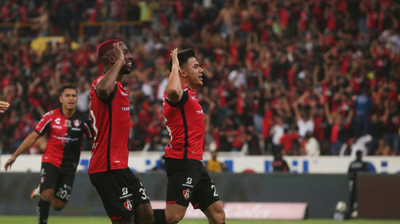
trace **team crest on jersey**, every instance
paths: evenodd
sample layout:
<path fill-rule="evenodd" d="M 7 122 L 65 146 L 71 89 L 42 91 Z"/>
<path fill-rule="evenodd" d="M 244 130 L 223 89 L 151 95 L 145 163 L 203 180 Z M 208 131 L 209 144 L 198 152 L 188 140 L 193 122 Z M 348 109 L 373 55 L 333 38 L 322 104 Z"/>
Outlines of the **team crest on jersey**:
<path fill-rule="evenodd" d="M 189 188 L 183 191 L 183 195 L 186 201 L 187 200 L 188 200 L 190 196 L 191 193 Z"/>
<path fill-rule="evenodd" d="M 73 121 L 75 127 L 79 127 L 81 123 L 81 121 L 77 119 L 75 121 L 74 119 L 74 123 Z"/>
<path fill-rule="evenodd" d="M 127 200 L 124 204 L 125 208 L 130 211 L 132 211 L 132 204 L 130 200 L 128 198 Z"/>

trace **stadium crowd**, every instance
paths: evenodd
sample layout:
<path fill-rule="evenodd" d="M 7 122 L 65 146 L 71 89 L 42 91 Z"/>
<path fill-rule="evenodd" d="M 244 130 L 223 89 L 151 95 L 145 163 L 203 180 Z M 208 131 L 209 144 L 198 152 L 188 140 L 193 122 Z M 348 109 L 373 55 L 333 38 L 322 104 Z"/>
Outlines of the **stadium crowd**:
<path fill-rule="evenodd" d="M 206 126 L 205 150 L 240 151 L 245 143 L 249 155 L 273 154 L 280 151 L 287 155 L 324 155 L 355 154 L 358 149 L 369 155 L 399 155 L 400 97 L 400 0 L 240 0 L 228 1 L 218 0 L 172 1 L 100 0 L 84 1 L 6 0 L 0 3 L 0 22 L 16 22 L 32 24 L 31 31 L 14 32 L 8 28 L 0 27 L 0 71 L 1 99 L 10 102 L 11 106 L 0 118 L 0 150 L 4 153 L 13 153 L 25 137 L 31 132 L 44 113 L 59 106 L 59 90 L 64 84 L 72 83 L 78 87 L 78 109 L 88 114 L 90 83 L 103 71 L 96 55 L 97 45 L 107 39 L 117 38 L 125 42 L 134 56 L 135 70 L 123 80 L 130 93 L 131 107 L 131 117 L 130 150 L 136 151 L 144 149 L 160 151 L 169 140 L 168 132 L 163 125 L 162 98 L 169 74 L 167 66 L 170 50 L 177 46 L 181 49 L 190 47 L 195 50 L 204 70 L 204 87 L 197 90 L 197 96 L 204 111 Z M 79 22 L 138 21 L 141 25 L 103 26 L 100 30 L 90 26 L 84 29 L 84 38 L 77 49 L 72 49 L 72 43 L 79 40 Z M 64 35 L 63 43 L 48 42 L 43 53 L 32 50 L 29 35 L 35 37 Z M 30 153 L 40 153 L 42 143 L 38 144 Z M 87 144 L 83 150 L 91 150 Z"/>

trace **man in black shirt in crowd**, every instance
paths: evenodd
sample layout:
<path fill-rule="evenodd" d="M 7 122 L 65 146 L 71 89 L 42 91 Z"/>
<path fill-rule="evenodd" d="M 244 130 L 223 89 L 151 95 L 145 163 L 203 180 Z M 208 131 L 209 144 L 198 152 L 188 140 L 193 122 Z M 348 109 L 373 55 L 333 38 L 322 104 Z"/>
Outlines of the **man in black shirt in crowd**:
<path fill-rule="evenodd" d="M 282 152 L 280 151 L 274 155 L 274 161 L 272 163 L 274 173 L 275 172 L 290 172 L 290 170 L 286 161 L 282 159 Z"/>

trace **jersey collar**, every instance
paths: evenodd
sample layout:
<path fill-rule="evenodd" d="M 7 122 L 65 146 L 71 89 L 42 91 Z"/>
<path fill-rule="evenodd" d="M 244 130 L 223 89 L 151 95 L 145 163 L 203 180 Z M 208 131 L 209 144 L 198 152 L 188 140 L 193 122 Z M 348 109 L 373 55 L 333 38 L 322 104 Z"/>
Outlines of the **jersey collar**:
<path fill-rule="evenodd" d="M 59 110 L 62 115 L 66 117 L 63 113 L 62 111 L 62 107 L 60 107 Z M 75 113 L 69 118 L 71 118 L 75 116 L 77 112 L 77 109 L 75 109 Z"/>

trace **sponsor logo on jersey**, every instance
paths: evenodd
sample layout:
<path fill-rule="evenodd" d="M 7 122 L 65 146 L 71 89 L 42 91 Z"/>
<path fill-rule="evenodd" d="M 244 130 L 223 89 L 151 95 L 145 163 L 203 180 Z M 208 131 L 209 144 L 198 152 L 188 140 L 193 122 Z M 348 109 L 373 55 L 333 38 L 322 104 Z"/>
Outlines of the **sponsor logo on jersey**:
<path fill-rule="evenodd" d="M 63 145 L 68 144 L 70 142 L 79 141 L 79 138 L 73 138 L 71 137 L 67 134 L 63 136 L 59 136 L 53 135 L 53 137 L 58 139 L 59 140 L 63 141 L 63 143 L 62 141 Z"/>
<path fill-rule="evenodd" d="M 125 187 L 123 188 L 122 189 L 122 195 L 127 195 L 128 193 L 128 189 L 129 188 Z"/>
<path fill-rule="evenodd" d="M 203 114 L 203 110 L 196 110 L 196 114 Z"/>
<path fill-rule="evenodd" d="M 129 188 L 126 187 L 122 188 L 122 196 L 118 198 L 121 199 L 126 198 L 132 196 L 132 194 L 129 194 L 128 189 Z"/>
<path fill-rule="evenodd" d="M 122 111 L 130 111 L 130 107 L 122 107 L 122 109 L 121 107 Z"/>
<path fill-rule="evenodd" d="M 187 200 L 188 200 L 190 196 L 191 193 L 189 188 L 183 191 L 183 195 L 186 201 Z"/>
<path fill-rule="evenodd" d="M 71 127 L 71 120 L 65 120 L 64 128 L 65 127 Z"/>
<path fill-rule="evenodd" d="M 128 198 L 127 200 L 124 204 L 125 208 L 130 211 L 132 211 L 132 204 L 130 200 Z"/>
<path fill-rule="evenodd" d="M 52 125 L 52 128 L 55 129 L 60 129 L 61 131 L 62 127 L 57 125 Z"/>
<path fill-rule="evenodd" d="M 81 121 L 77 119 L 75 121 L 74 119 L 74 123 L 73 121 L 75 127 L 79 127 L 81 123 Z"/>

